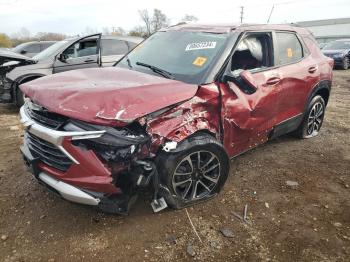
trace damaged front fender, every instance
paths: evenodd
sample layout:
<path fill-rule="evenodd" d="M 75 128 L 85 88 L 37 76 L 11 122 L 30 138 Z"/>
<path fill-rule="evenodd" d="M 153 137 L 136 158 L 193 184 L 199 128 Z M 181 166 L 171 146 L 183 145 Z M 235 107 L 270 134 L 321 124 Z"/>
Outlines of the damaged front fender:
<path fill-rule="evenodd" d="M 219 113 L 220 104 L 218 87 L 214 84 L 210 84 L 201 86 L 195 96 L 189 100 L 176 106 L 153 118 L 148 120 L 146 124 L 146 131 L 152 138 L 152 152 L 156 153 L 160 145 L 164 145 L 168 141 L 179 142 L 198 131 L 203 131 L 208 132 L 215 136 L 219 141 L 221 140 L 220 133 L 220 118 Z M 164 149 L 170 151 L 174 144 L 167 144 Z"/>

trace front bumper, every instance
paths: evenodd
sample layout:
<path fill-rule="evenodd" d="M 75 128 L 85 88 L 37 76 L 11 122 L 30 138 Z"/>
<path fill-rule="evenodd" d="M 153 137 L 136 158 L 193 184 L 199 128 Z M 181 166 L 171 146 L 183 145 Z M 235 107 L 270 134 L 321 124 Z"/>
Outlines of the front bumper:
<path fill-rule="evenodd" d="M 31 153 L 27 145 L 23 145 L 21 148 L 21 152 L 25 162 L 31 172 L 37 178 L 39 182 L 43 184 L 51 191 L 58 194 L 58 195 L 67 200 L 77 203 L 89 205 L 99 205 L 100 199 L 89 194 L 78 188 L 58 180 L 51 176 L 41 170 L 40 165 L 40 160 L 34 157 Z"/>
<path fill-rule="evenodd" d="M 114 185 L 111 172 L 91 150 L 84 150 L 77 146 L 74 146 L 70 141 L 75 140 L 101 136 L 104 131 L 95 131 L 69 132 L 53 130 L 34 121 L 28 116 L 23 105 L 20 111 L 21 122 L 26 127 L 26 133 L 41 140 L 38 142 L 45 142 L 56 148 L 55 154 L 59 151 L 69 159 L 72 163 L 67 170 L 62 171 L 49 165 L 46 160 L 47 156 L 38 155 L 33 154 L 33 145 L 25 138 L 21 151 L 26 163 L 30 168 L 35 177 L 41 182 L 64 198 L 73 202 L 91 205 L 98 205 L 103 196 L 114 194 L 120 194 L 121 190 Z M 45 149 L 49 152 L 50 148 L 45 145 Z"/>
<path fill-rule="evenodd" d="M 344 57 L 343 56 L 341 57 L 337 57 L 339 56 L 334 57 L 333 55 L 327 54 L 326 55 L 326 56 L 333 59 L 334 61 L 334 65 L 338 66 L 343 64 L 343 61 Z"/>

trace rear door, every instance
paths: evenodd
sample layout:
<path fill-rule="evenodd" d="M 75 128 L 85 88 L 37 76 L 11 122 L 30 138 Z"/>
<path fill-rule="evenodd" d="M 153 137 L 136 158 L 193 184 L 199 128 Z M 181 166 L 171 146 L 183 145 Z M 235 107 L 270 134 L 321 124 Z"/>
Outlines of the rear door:
<path fill-rule="evenodd" d="M 54 64 L 53 73 L 57 73 L 72 70 L 85 68 L 89 68 L 98 67 L 100 64 L 99 58 L 100 56 L 100 42 L 101 34 L 97 34 L 82 38 L 72 44 L 56 57 Z"/>
<path fill-rule="evenodd" d="M 302 115 L 305 105 L 312 83 L 316 83 L 318 78 L 318 66 L 309 54 L 309 52 L 299 36 L 295 32 L 285 31 L 276 31 L 274 36 L 276 49 L 275 55 L 278 74 L 282 76 L 280 83 L 283 92 L 281 92 L 279 99 L 279 108 L 277 116 L 277 124 L 287 124 L 283 122 L 289 121 L 288 126 L 284 128 L 283 133 L 291 131 L 297 127 L 302 119 Z"/>

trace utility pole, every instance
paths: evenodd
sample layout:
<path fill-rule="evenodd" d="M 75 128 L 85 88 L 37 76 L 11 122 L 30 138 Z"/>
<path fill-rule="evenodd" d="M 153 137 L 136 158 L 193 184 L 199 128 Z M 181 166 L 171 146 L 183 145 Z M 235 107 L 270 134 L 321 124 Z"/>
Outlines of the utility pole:
<path fill-rule="evenodd" d="M 240 6 L 241 11 L 240 14 L 240 22 L 242 25 L 243 21 L 244 7 L 245 6 Z"/>

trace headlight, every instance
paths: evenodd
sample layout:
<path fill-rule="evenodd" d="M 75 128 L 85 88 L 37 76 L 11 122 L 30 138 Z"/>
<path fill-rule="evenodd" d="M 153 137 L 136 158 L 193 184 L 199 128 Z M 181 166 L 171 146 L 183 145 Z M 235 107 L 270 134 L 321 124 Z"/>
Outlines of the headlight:
<path fill-rule="evenodd" d="M 126 160 L 130 158 L 133 153 L 137 152 L 142 145 L 147 144 L 150 140 L 149 136 L 143 131 L 141 127 L 136 124 L 132 124 L 124 128 L 115 128 L 90 124 L 83 122 L 74 120 L 70 120 L 64 127 L 63 129 L 67 131 L 91 131 L 104 130 L 105 132 L 102 136 L 76 140 L 72 140 L 72 144 L 79 146 L 84 146 L 85 148 L 93 150 L 94 152 L 98 154 L 107 161 L 115 161 Z"/>

